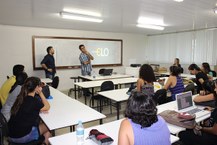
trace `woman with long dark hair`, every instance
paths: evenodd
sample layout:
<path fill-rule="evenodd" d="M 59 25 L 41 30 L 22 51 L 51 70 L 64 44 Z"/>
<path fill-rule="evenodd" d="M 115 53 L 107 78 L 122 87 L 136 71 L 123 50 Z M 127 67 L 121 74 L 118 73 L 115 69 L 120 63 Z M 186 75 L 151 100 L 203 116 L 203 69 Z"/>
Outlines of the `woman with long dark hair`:
<path fill-rule="evenodd" d="M 51 135 L 47 127 L 42 123 L 40 123 L 39 114 L 40 111 L 45 111 L 49 110 L 50 106 L 48 102 L 42 92 L 41 83 L 39 78 L 35 77 L 29 77 L 25 82 L 21 89 L 21 91 L 12 107 L 11 112 L 11 117 L 8 123 L 9 131 L 9 140 L 16 143 L 26 143 L 38 139 L 40 135 L 44 135 L 45 139 L 45 143 L 48 144 L 48 139 Z M 39 95 L 41 100 L 35 98 L 35 94 Z"/>
<path fill-rule="evenodd" d="M 188 68 L 188 69 L 190 73 L 190 74 L 195 75 L 196 79 L 197 89 L 197 93 L 200 93 L 200 91 L 203 91 L 203 86 L 201 85 L 205 82 L 204 81 L 208 80 L 208 78 L 207 74 L 206 74 L 203 72 L 201 70 L 196 64 L 191 64 Z"/>
<path fill-rule="evenodd" d="M 121 125 L 119 130 L 118 145 L 170 145 L 170 133 L 166 123 L 163 118 L 157 115 L 157 110 L 156 105 L 152 98 L 152 97 L 149 96 L 140 92 L 134 91 L 133 91 L 127 102 L 127 104 L 125 114 L 126 119 L 124 119 L 121 123 Z"/>
<path fill-rule="evenodd" d="M 143 64 L 140 68 L 139 73 L 139 79 L 137 81 L 137 90 L 138 92 L 142 92 L 148 95 L 154 95 L 154 83 L 156 80 L 154 73 L 154 72 L 151 66 L 147 64 Z"/>

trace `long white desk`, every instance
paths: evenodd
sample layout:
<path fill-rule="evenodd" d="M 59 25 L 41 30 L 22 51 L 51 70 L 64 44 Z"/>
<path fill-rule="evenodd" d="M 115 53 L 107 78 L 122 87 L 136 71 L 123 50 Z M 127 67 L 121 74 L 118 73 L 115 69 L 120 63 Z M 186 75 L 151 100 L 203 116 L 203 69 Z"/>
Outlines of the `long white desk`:
<path fill-rule="evenodd" d="M 126 94 L 129 88 L 122 88 L 124 89 L 119 89 L 107 91 L 98 92 L 98 94 L 103 96 L 116 102 L 117 115 L 117 119 L 119 119 L 119 113 L 120 107 L 120 103 L 123 102 L 128 101 L 126 100 L 130 97 L 128 96 L 130 95 Z M 155 92 L 160 89 L 161 89 L 161 85 L 157 82 L 154 82 L 154 90 Z M 101 101 L 100 103 L 100 113 L 101 111 Z"/>
<path fill-rule="evenodd" d="M 126 88 L 124 89 L 120 89 L 108 91 L 99 92 L 98 94 L 99 94 L 105 97 L 115 101 L 118 103 L 116 105 L 117 109 L 117 119 L 119 119 L 119 117 L 120 103 L 126 101 L 130 97 L 126 93 L 128 89 Z M 160 113 L 166 110 L 177 110 L 177 105 L 176 101 L 171 101 L 173 102 L 170 102 L 160 105 L 157 106 L 158 112 L 159 113 Z M 168 127 L 170 130 L 172 134 L 176 134 L 180 132 L 181 131 L 185 130 L 185 128 L 174 125 L 168 123 Z M 196 122 L 200 122 L 210 117 L 210 114 L 199 117 L 196 116 Z M 155 91 L 161 88 L 159 88 L 155 86 Z M 193 97 L 194 98 L 196 95 L 193 96 Z"/>
<path fill-rule="evenodd" d="M 78 77 L 82 79 L 90 81 L 105 80 L 115 79 L 124 78 L 128 78 L 132 77 L 132 75 L 122 74 L 114 74 L 107 76 L 95 75 L 95 77 L 87 75 L 85 76 L 79 75 Z"/>
<path fill-rule="evenodd" d="M 106 116 L 89 107 L 78 101 L 69 97 L 61 92 L 49 86 L 51 95 L 54 98 L 49 100 L 50 106 L 51 106 L 49 111 L 47 112 L 49 113 L 40 113 L 40 116 L 49 129 L 53 131 L 53 130 L 66 127 L 72 126 L 77 124 L 80 119 L 83 123 L 92 121 L 96 120 L 100 120 L 106 117 Z"/>
<path fill-rule="evenodd" d="M 48 83 L 52 83 L 52 80 L 49 78 L 40 78 L 41 82 Z"/>
<path fill-rule="evenodd" d="M 115 121 L 101 125 L 88 128 L 85 129 L 84 136 L 86 140 L 85 139 L 84 145 L 97 145 L 92 140 L 88 139 L 86 139 L 88 136 L 91 129 L 97 129 L 99 131 L 104 133 L 112 138 L 113 138 L 114 142 L 110 145 L 117 145 L 118 143 L 118 135 L 120 124 L 122 120 L 118 120 L 116 121 Z M 76 144 L 76 133 L 74 132 L 70 133 L 69 133 L 62 135 L 58 136 L 49 138 L 49 143 L 50 141 L 51 145 L 72 145 Z M 179 138 L 173 135 L 171 135 L 170 138 L 171 143 L 173 143 L 179 140 Z"/>
<path fill-rule="evenodd" d="M 92 95 L 94 95 L 94 88 L 96 87 L 100 87 L 103 82 L 107 80 L 100 80 L 98 81 L 92 81 L 80 82 L 76 82 L 75 85 L 82 88 L 91 88 L 92 90 Z M 117 79 L 112 79 L 108 80 L 111 81 L 115 84 L 113 85 L 129 84 L 132 83 L 136 83 L 138 78 L 121 78 Z M 85 97 L 85 105 L 86 103 L 86 95 Z"/>

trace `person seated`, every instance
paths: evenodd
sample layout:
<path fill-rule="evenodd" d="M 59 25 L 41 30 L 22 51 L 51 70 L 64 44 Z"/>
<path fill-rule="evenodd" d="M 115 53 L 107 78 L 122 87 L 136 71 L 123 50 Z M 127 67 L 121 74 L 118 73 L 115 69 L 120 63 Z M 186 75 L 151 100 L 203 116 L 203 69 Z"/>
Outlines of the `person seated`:
<path fill-rule="evenodd" d="M 199 95 L 200 91 L 204 90 L 203 89 L 203 86 L 201 85 L 205 82 L 204 81 L 208 80 L 208 78 L 207 74 L 203 73 L 199 67 L 195 64 L 191 64 L 188 68 L 188 69 L 190 72 L 190 74 L 195 75 L 196 79 L 195 79 L 197 86 L 197 92 Z"/>
<path fill-rule="evenodd" d="M 16 82 L 15 83 L 12 87 L 9 93 L 9 95 L 7 99 L 5 104 L 4 105 L 1 110 L 2 115 L 3 114 L 7 121 L 9 121 L 10 117 L 10 114 L 11 108 L 13 105 L 15 101 L 21 90 L 21 88 L 28 76 L 27 75 L 25 72 L 21 72 L 16 78 Z"/>
<path fill-rule="evenodd" d="M 24 66 L 19 64 L 15 65 L 14 64 L 13 71 L 13 75 L 6 80 L 3 84 L 0 89 L 0 101 L 2 106 L 4 105 L 8 97 L 9 93 L 9 90 L 10 92 L 12 86 L 13 86 L 16 81 L 16 76 L 20 73 L 24 71 Z"/>
<path fill-rule="evenodd" d="M 162 117 L 157 115 L 157 110 L 156 105 L 152 98 L 152 97 L 137 91 L 133 91 L 127 102 L 127 104 L 125 112 L 125 117 L 126 117 L 121 123 L 119 130 L 118 141 L 118 145 L 171 145 L 170 140 L 170 134 L 169 130 L 165 121 Z"/>
<path fill-rule="evenodd" d="M 211 80 L 213 79 L 213 72 L 211 70 L 209 63 L 205 62 L 203 63 L 202 64 L 201 70 L 206 74 L 207 74 L 207 75 L 210 81 Z"/>
<path fill-rule="evenodd" d="M 198 96 L 194 97 L 193 102 L 194 100 L 195 104 L 201 105 L 203 106 L 207 106 L 214 107 L 216 106 L 215 95 L 214 96 L 215 92 L 216 84 L 215 85 L 216 80 L 214 81 L 205 81 L 203 84 L 204 91 L 200 91 L 200 94 Z"/>
<path fill-rule="evenodd" d="M 173 100 L 177 99 L 175 97 L 176 94 L 181 93 L 184 91 L 184 86 L 182 78 L 180 76 L 181 71 L 180 67 L 175 66 L 171 66 L 170 69 L 170 75 L 166 82 L 165 86 L 164 84 L 164 89 L 168 90 L 169 89 L 171 93 L 171 99 Z"/>
<path fill-rule="evenodd" d="M 45 137 L 45 143 L 48 145 L 48 139 L 51 135 L 51 134 L 48 129 L 44 123 L 40 122 L 39 116 L 39 112 L 42 111 L 48 111 L 50 107 L 50 106 L 48 102 L 42 92 L 41 83 L 39 78 L 35 77 L 29 77 L 22 86 L 21 91 L 11 109 L 11 115 L 10 119 L 8 123 L 9 135 L 9 141 L 11 141 L 15 143 L 26 143 L 38 139 L 41 134 Z M 41 100 L 35 98 L 35 94 L 39 95 Z"/>
<path fill-rule="evenodd" d="M 217 108 L 216 108 L 211 112 L 211 116 L 210 119 L 205 122 L 202 126 L 197 125 L 193 130 L 188 130 L 180 132 L 179 135 L 180 141 L 185 145 L 216 145 L 217 143 Z M 215 81 L 215 91 L 213 94 L 216 102 L 216 98 L 217 86 Z M 208 109 L 210 109 L 209 107 Z"/>
<path fill-rule="evenodd" d="M 154 95 L 154 83 L 156 80 L 154 73 L 154 72 L 151 66 L 147 64 L 143 64 L 140 68 L 139 73 L 139 79 L 137 81 L 137 90 L 138 92 L 142 92 L 148 95 Z"/>

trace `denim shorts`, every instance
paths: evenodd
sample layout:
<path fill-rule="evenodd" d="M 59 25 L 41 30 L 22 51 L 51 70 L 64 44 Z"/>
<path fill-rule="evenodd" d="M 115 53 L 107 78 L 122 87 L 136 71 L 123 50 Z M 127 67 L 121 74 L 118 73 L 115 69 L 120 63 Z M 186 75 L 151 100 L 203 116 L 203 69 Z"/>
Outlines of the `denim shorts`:
<path fill-rule="evenodd" d="M 10 138 L 9 136 L 9 140 L 15 143 L 26 143 L 31 141 L 36 140 L 39 138 L 39 131 L 37 127 L 33 126 L 31 132 L 28 134 L 20 138 Z"/>

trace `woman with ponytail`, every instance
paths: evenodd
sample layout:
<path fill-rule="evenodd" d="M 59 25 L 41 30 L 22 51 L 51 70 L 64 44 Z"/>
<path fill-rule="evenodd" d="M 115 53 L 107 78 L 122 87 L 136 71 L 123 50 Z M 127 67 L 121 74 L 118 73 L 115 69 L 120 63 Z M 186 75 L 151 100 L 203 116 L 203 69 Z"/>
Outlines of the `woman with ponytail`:
<path fill-rule="evenodd" d="M 16 143 L 26 143 L 38 139 L 40 135 L 44 135 L 45 139 L 45 143 L 48 144 L 48 139 L 51 135 L 47 127 L 42 123 L 40 123 L 39 118 L 39 112 L 42 111 L 48 111 L 50 107 L 49 103 L 48 102 L 42 92 L 41 83 L 39 78 L 35 77 L 29 77 L 25 82 L 21 89 L 21 91 L 11 109 L 11 117 L 8 123 L 9 131 L 9 140 Z M 41 99 L 41 102 L 39 99 L 35 98 L 35 94 L 39 95 Z"/>

